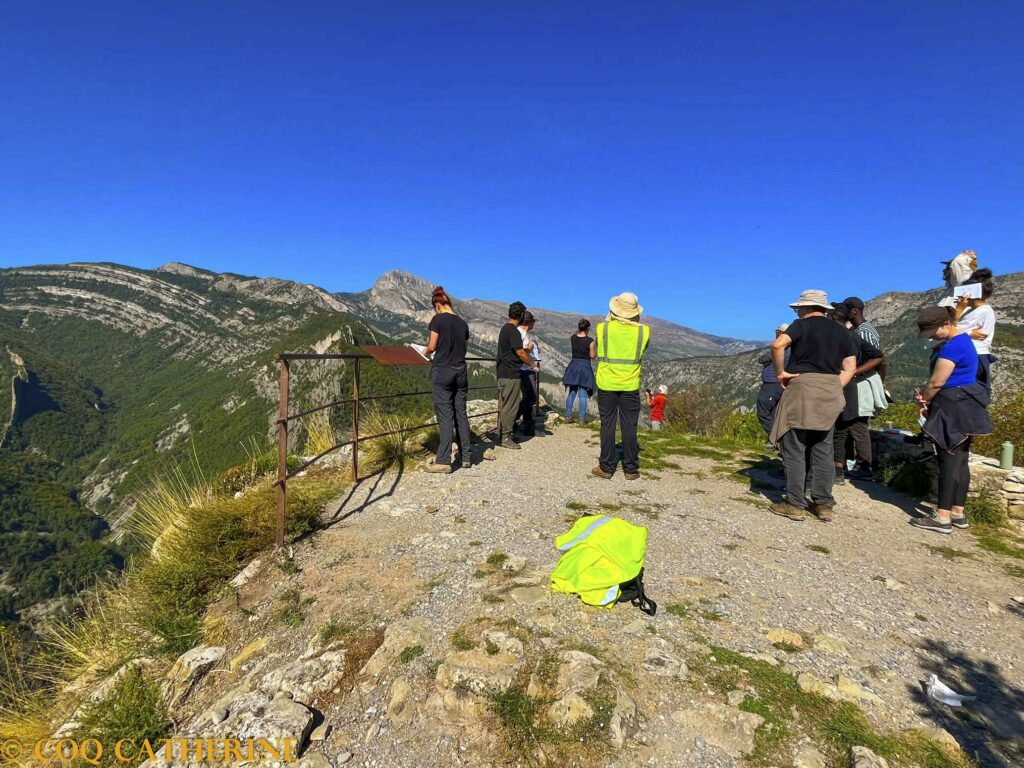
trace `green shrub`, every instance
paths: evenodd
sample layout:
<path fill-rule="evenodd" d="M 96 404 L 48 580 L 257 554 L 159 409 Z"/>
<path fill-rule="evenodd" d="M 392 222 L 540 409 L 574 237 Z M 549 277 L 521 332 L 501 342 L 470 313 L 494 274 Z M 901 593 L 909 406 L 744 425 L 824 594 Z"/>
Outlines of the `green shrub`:
<path fill-rule="evenodd" d="M 902 460 L 883 462 L 878 471 L 878 476 L 882 483 L 894 489 L 915 497 L 923 498 L 927 496 L 931 489 L 932 476 L 927 465 L 921 462 L 914 462 Z"/>
<path fill-rule="evenodd" d="M 876 428 L 882 428 L 887 422 L 891 422 L 894 428 L 907 430 L 916 433 L 920 431 L 919 414 L 918 406 L 914 403 L 891 403 L 885 411 L 880 411 L 873 421 L 872 426 Z"/>
<path fill-rule="evenodd" d="M 146 678 L 137 667 L 131 669 L 116 682 L 107 696 L 99 701 L 85 703 L 78 719 L 80 725 L 75 734 L 81 739 L 94 739 L 105 745 L 112 745 L 123 739 L 129 739 L 139 743 L 149 740 L 154 743 L 168 735 L 173 727 L 165 707 L 163 693 L 160 683 Z"/>
<path fill-rule="evenodd" d="M 707 384 L 696 387 L 689 387 L 667 396 L 666 409 L 666 429 L 671 431 L 708 436 L 715 436 L 732 409 L 731 405 L 721 400 L 712 387 Z"/>
<path fill-rule="evenodd" d="M 1007 513 L 1005 504 L 987 494 L 981 494 L 975 497 L 969 497 L 965 505 L 965 513 L 970 523 L 977 525 L 987 525 L 1002 526 L 1007 522 Z"/>
<path fill-rule="evenodd" d="M 767 438 L 766 434 L 754 411 L 745 412 L 733 411 L 723 419 L 717 430 L 718 436 L 728 439 L 740 444 L 760 447 L 764 444 Z"/>
<path fill-rule="evenodd" d="M 988 410 L 994 426 L 994 432 L 990 435 L 981 437 L 975 440 L 973 450 L 979 454 L 999 458 L 1003 441 L 1010 441 L 1015 447 L 1014 465 L 1024 467 L 1024 392 L 1019 392 L 1007 399 L 997 398 Z"/>

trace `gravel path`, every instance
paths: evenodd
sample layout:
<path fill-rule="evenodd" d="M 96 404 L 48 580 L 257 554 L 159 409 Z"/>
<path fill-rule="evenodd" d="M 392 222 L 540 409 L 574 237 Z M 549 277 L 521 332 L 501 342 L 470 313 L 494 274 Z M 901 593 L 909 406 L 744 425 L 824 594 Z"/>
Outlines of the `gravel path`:
<path fill-rule="evenodd" d="M 653 646 L 686 648 L 696 639 L 742 652 L 770 654 L 795 673 L 808 672 L 826 681 L 844 674 L 877 696 L 862 705 L 872 722 L 885 729 L 944 727 L 988 765 L 1012 765 L 988 745 L 989 732 L 930 707 L 919 682 L 935 672 L 958 691 L 976 693 L 1007 722 L 1019 724 L 1024 704 L 1024 615 L 1011 598 L 1024 592 L 1024 582 L 1005 571 L 1008 561 L 981 550 L 966 531 L 945 538 L 909 527 L 910 500 L 869 482 L 837 487 L 836 521 L 796 523 L 771 515 L 749 485 L 714 469 L 717 462 L 678 456 L 679 468 L 629 483 L 619 473 L 610 482 L 589 476 L 596 459 L 596 434 L 584 427 L 564 426 L 524 443 L 521 451 L 495 450 L 496 458 L 443 477 L 409 470 L 366 479 L 334 506 L 331 525 L 295 548 L 299 573 L 267 586 L 272 592 L 295 586 L 313 603 L 307 634 L 331 617 L 368 617 L 384 626 L 398 620 L 425 619 L 431 635 L 422 655 L 361 686 L 326 715 L 335 729 L 327 742 L 313 747 L 330 757 L 351 751 L 353 766 L 488 765 L 488 757 L 467 746 L 468 736 L 440 725 L 428 715 L 434 670 L 450 651 L 451 634 L 478 621 L 512 619 L 552 643 L 600 648 L 638 681 L 636 699 L 644 720 L 636 742 L 610 759 L 609 765 L 733 765 L 731 758 L 683 740 L 667 714 L 694 701 L 694 686 L 643 673 L 643 659 Z M 570 596 L 511 589 L 544 579 L 558 559 L 552 542 L 576 514 L 567 504 L 601 509 L 650 528 L 645 584 L 661 609 L 652 620 L 626 604 L 607 611 L 586 608 Z M 394 728 L 384 717 L 395 675 L 410 679 L 420 715 L 412 726 Z M 801 652 L 777 648 L 765 635 L 779 628 L 799 633 L 806 646 Z M 520 581 L 485 562 L 494 552 L 507 555 Z M 780 482 L 770 474 L 754 472 L 756 486 Z M 300 642 L 280 635 L 278 653 Z"/>

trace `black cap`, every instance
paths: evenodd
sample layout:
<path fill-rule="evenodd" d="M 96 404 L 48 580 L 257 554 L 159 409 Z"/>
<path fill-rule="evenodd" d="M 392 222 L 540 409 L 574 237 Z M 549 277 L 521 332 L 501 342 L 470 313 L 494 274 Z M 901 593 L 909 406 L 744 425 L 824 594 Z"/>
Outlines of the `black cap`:
<path fill-rule="evenodd" d="M 849 297 L 841 302 L 833 302 L 831 306 L 837 307 L 841 304 L 851 308 L 859 309 L 863 311 L 865 307 L 864 301 L 857 297 Z"/>
<path fill-rule="evenodd" d="M 951 321 L 951 315 L 949 311 L 946 307 L 935 306 L 933 307 L 928 307 L 919 314 L 916 320 L 919 331 L 918 336 L 921 338 L 931 338 L 936 329 Z"/>

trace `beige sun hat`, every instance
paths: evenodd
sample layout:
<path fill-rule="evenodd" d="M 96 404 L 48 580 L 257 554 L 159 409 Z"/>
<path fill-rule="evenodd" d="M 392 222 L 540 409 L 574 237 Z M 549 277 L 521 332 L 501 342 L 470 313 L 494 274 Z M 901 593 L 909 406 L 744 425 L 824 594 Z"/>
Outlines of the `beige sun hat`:
<path fill-rule="evenodd" d="M 793 308 L 806 307 L 816 307 L 828 310 L 832 308 L 827 296 L 826 292 L 814 289 L 803 290 L 796 302 L 791 303 L 789 306 Z"/>
<path fill-rule="evenodd" d="M 790 323 L 782 322 L 776 329 L 777 332 L 783 333 L 787 331 Z"/>
<path fill-rule="evenodd" d="M 642 313 L 643 309 L 638 302 L 638 298 L 634 293 L 628 292 L 624 292 L 612 298 L 609 303 L 609 309 L 616 316 L 629 319 L 637 317 Z"/>

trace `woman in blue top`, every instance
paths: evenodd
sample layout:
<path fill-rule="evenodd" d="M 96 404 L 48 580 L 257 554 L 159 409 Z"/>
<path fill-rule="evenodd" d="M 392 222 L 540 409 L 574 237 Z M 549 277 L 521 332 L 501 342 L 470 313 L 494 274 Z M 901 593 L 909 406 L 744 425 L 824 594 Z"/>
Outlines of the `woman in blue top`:
<path fill-rule="evenodd" d="M 923 420 L 923 431 L 936 445 L 939 468 L 937 509 L 935 518 L 915 518 L 910 524 L 923 529 L 945 534 L 951 533 L 953 527 L 964 529 L 969 526 L 964 509 L 970 482 L 969 459 L 972 437 L 992 433 L 993 427 L 987 412 L 990 392 L 977 381 L 978 355 L 970 336 L 958 327 L 950 312 L 944 307 L 931 307 L 919 314 L 917 321 L 920 337 L 943 342 L 932 354 L 930 379 L 924 390 L 915 392 Z"/>

